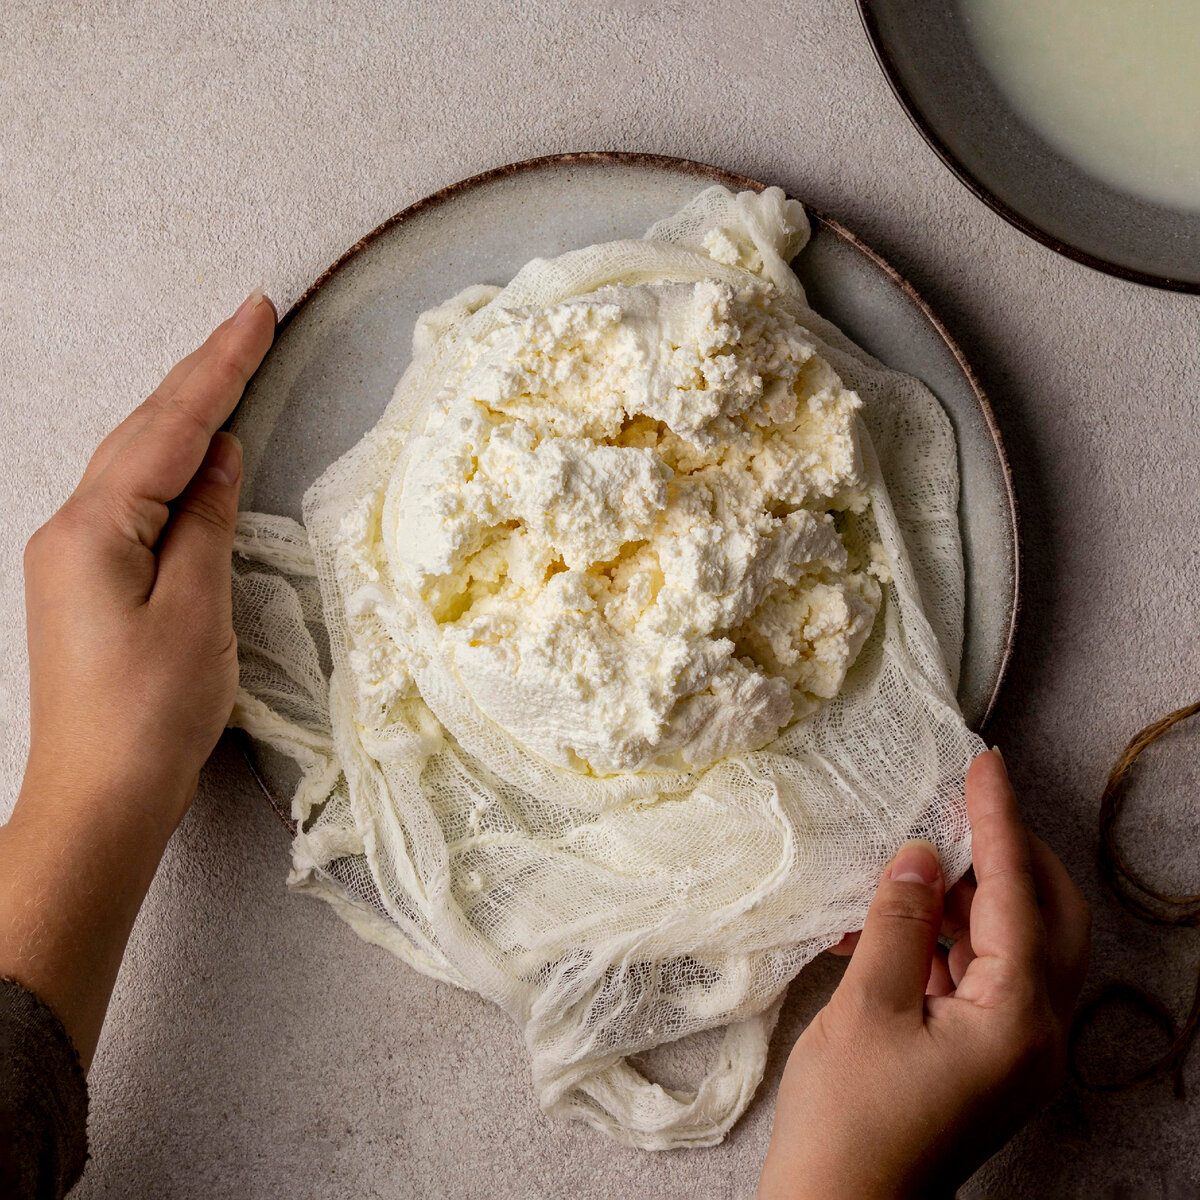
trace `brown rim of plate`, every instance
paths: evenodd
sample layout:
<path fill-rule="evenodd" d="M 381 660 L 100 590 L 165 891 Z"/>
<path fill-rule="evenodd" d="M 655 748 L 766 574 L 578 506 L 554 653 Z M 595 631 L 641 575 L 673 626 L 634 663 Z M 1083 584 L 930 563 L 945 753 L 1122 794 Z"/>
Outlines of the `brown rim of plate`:
<path fill-rule="evenodd" d="M 871 0 L 856 0 L 860 17 L 875 58 L 887 82 L 909 120 L 942 162 L 974 195 L 1010 224 L 1031 238 L 1058 253 L 1097 271 L 1129 281 L 1162 289 L 1192 294 L 1200 293 L 1200 282 L 1184 280 L 1124 266 L 1093 254 L 1053 235 L 1010 206 L 973 174 L 944 141 L 919 107 L 903 82 L 880 33 Z"/>
<path fill-rule="evenodd" d="M 540 156 L 493 168 L 435 191 L 387 219 L 354 244 L 320 275 L 278 321 L 276 339 L 311 297 L 348 261 L 390 229 L 473 189 L 511 175 L 553 166 L 590 165 L 645 166 L 689 174 L 738 190 L 764 191 L 769 185 L 709 164 L 665 155 L 620 151 L 588 151 Z M 916 290 L 887 261 L 837 221 L 805 203 L 804 208 L 811 221 L 855 248 L 883 271 L 936 330 L 965 376 L 988 427 L 1002 471 L 1009 509 L 1014 548 L 1013 590 L 1009 602 L 1008 631 L 997 678 L 979 727 L 983 730 L 991 716 L 1013 656 L 1021 605 L 1021 521 L 1010 464 L 990 402 L 974 372 L 952 336 Z M 285 825 L 294 833 L 295 823 L 269 789 L 254 764 L 248 746 L 249 736 L 235 729 L 237 745 L 254 778 Z M 867 0 L 858 0 L 864 8 Z"/>

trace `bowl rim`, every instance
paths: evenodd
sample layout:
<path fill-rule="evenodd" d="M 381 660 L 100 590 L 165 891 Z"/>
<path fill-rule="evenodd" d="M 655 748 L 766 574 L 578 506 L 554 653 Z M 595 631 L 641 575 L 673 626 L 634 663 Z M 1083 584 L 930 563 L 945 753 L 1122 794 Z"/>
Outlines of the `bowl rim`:
<path fill-rule="evenodd" d="M 873 0 L 856 0 L 859 15 L 875 58 L 892 91 L 910 121 L 942 162 L 974 195 L 1015 228 L 1059 254 L 1100 272 L 1132 282 L 1181 293 L 1200 294 L 1200 280 L 1190 281 L 1122 265 L 1091 253 L 1050 233 L 1010 205 L 976 177 L 941 137 L 936 128 L 913 98 L 892 58 L 877 23 Z"/>

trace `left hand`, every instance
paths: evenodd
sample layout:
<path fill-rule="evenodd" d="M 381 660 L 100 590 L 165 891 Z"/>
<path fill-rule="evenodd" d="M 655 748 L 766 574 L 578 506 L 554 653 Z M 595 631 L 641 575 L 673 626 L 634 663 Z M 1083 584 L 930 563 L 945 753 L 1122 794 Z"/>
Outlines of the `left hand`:
<path fill-rule="evenodd" d="M 50 1004 L 69 1034 L 85 1068 L 91 1059 L 129 932 L 169 837 L 191 801 L 201 766 L 215 745 L 232 709 L 238 674 L 231 610 L 231 552 L 241 479 L 241 450 L 236 438 L 219 431 L 272 342 L 276 318 L 272 304 L 257 291 L 202 346 L 172 369 L 155 392 L 100 445 L 72 496 L 29 542 L 25 557 L 31 705 L 31 749 L 20 796 L 9 822 L 0 831 L 0 977 L 12 977 Z"/>
<path fill-rule="evenodd" d="M 172 369 L 155 392 L 101 443 L 67 503 L 31 538 L 24 555 L 31 690 L 31 750 L 25 786 L 45 778 L 61 789 L 64 766 L 94 792 L 123 795 L 146 805 L 146 816 L 174 829 L 192 795 L 200 767 L 210 754 L 231 712 L 239 672 L 231 614 L 230 559 L 241 477 L 241 445 L 220 429 L 272 341 L 275 309 L 258 291 L 197 350 Z"/>

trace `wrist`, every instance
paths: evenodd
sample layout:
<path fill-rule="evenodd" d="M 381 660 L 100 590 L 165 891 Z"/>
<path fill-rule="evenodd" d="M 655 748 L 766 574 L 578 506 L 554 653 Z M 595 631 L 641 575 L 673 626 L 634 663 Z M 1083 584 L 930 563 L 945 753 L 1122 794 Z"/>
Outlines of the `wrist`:
<path fill-rule="evenodd" d="M 848 1196 L 860 1200 L 904 1200 L 920 1196 L 930 1200 L 935 1194 L 912 1188 L 904 1172 L 892 1172 L 880 1163 L 859 1161 L 868 1157 L 860 1144 L 855 1150 L 853 1160 L 831 1153 L 774 1156 L 769 1152 L 763 1168 L 757 1200 L 845 1200 Z"/>
<path fill-rule="evenodd" d="M 152 762 L 111 749 L 108 753 L 85 755 L 63 753 L 35 739 L 31 747 L 17 808 L 24 820 L 45 816 L 65 832 L 98 833 L 103 829 L 123 837 L 165 845 L 189 805 L 197 779 L 162 762 Z"/>
<path fill-rule="evenodd" d="M 936 1200 L 954 1195 L 954 1189 L 931 1177 L 921 1126 L 927 1124 L 912 1105 L 900 1110 L 882 1096 L 848 1088 L 843 1079 L 861 1069 L 861 1063 L 827 1060 L 802 1039 L 793 1050 L 779 1088 L 773 1130 L 761 1178 L 758 1200 L 841 1200 L 849 1196 L 859 1200 Z"/>
<path fill-rule="evenodd" d="M 177 780 L 110 771 L 100 762 L 49 754 L 47 744 L 35 741 L 17 804 L 8 823 L 0 829 L 0 973 L 12 977 L 42 997 L 59 1016 L 87 1066 L 95 1046 L 128 935 L 173 829 L 185 807 L 188 793 Z"/>

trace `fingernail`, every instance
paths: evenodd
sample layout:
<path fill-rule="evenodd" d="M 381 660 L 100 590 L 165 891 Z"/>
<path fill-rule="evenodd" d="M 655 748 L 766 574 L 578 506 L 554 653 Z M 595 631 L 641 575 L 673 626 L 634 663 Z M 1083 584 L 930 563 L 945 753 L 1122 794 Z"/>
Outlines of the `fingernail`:
<path fill-rule="evenodd" d="M 937 881 L 941 874 L 940 864 L 935 848 L 926 840 L 910 840 L 902 846 L 892 861 L 889 874 L 892 881 L 899 882 L 911 882 L 931 885 Z"/>
<path fill-rule="evenodd" d="M 991 751 L 999 760 L 1002 766 L 1004 766 L 1006 771 L 1006 764 L 1002 753 L 1000 749 L 997 745 L 992 745 Z"/>
<path fill-rule="evenodd" d="M 215 435 L 206 454 L 203 470 L 203 478 L 223 486 L 233 486 L 240 478 L 242 463 L 242 446 L 237 437 L 223 430 Z"/>
<path fill-rule="evenodd" d="M 256 287 L 238 308 L 233 317 L 233 325 L 241 324 L 249 320 L 263 302 L 271 303 L 261 287 Z"/>

